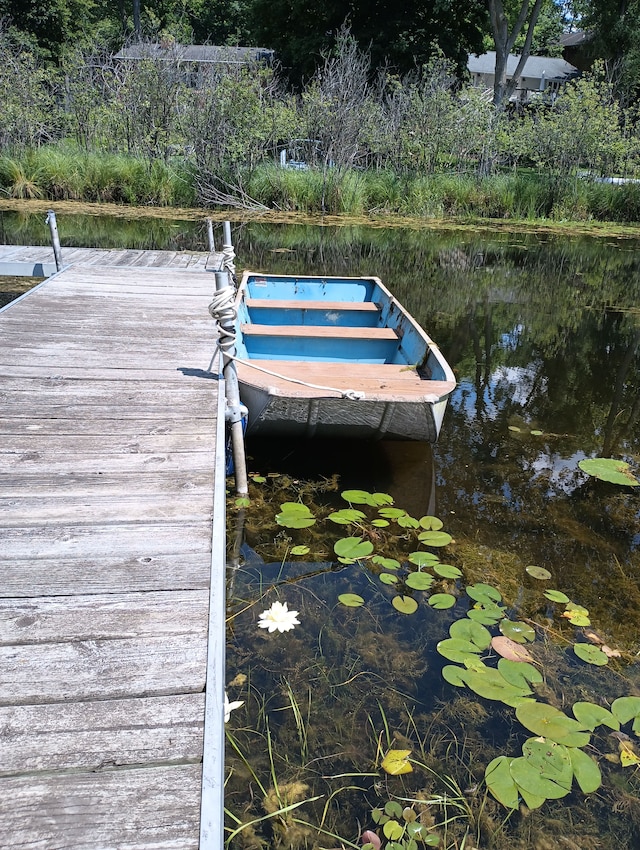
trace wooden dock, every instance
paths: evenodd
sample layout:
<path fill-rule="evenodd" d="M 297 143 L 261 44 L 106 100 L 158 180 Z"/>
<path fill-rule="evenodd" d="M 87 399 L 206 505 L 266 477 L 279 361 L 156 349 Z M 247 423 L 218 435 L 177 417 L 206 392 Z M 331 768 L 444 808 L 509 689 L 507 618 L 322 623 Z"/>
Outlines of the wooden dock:
<path fill-rule="evenodd" d="M 224 643 L 224 400 L 219 388 L 214 326 L 206 308 L 216 284 L 204 261 L 171 268 L 159 263 L 155 268 L 95 262 L 70 266 L 0 311 L 0 598 L 0 845 L 4 847 L 82 850 L 217 850 L 222 846 Z"/>

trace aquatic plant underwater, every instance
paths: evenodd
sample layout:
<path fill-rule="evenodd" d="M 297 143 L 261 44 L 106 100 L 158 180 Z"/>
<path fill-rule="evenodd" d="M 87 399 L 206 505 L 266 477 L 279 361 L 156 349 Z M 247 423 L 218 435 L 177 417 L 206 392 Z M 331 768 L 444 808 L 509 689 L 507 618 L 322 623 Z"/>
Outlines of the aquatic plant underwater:
<path fill-rule="evenodd" d="M 228 592 L 228 691 L 239 698 L 227 727 L 226 846 L 242 848 L 323 848 L 354 847 L 417 850 L 422 847 L 465 848 L 633 847 L 640 841 L 640 700 L 635 650 L 600 634 L 587 609 L 550 584 L 552 573 L 542 566 L 521 563 L 517 599 L 505 599 L 501 588 L 464 570 L 468 543 L 461 547 L 436 516 L 412 517 L 387 494 L 351 489 L 340 492 L 337 479 L 305 482 L 278 475 L 253 475 L 249 500 L 229 500 L 229 515 L 241 524 L 230 533 Z M 600 459 L 580 465 L 584 473 L 629 487 L 639 484 L 625 463 Z M 239 545 L 245 534 L 252 547 Z"/>

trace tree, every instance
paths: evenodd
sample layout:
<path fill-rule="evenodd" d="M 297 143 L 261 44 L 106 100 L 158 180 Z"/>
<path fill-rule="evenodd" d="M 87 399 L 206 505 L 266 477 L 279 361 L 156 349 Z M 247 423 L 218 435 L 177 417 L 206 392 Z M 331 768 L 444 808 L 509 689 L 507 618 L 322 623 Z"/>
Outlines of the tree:
<path fill-rule="evenodd" d="M 530 54 L 534 30 L 544 0 L 536 0 L 531 7 L 531 0 L 521 0 L 520 9 L 514 9 L 515 19 L 511 22 L 502 0 L 488 0 L 492 33 L 495 45 L 496 58 L 495 69 L 493 103 L 499 109 L 507 102 L 517 87 L 518 79 Z M 525 39 L 516 68 L 510 80 L 507 80 L 507 61 L 517 39 L 521 32 L 525 32 Z"/>

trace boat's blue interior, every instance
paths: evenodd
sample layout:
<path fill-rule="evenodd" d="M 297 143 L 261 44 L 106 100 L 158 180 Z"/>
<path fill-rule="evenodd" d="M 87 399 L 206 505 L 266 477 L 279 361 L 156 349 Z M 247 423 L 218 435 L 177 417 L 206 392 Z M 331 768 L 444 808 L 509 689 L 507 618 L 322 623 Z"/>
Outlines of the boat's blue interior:
<path fill-rule="evenodd" d="M 295 360 L 412 365 L 424 363 L 427 352 L 425 341 L 408 317 L 374 279 L 282 277 L 256 274 L 248 277 L 246 295 L 249 305 L 243 300 L 238 307 L 238 332 L 243 325 L 246 331 L 237 335 L 237 353 L 240 358 L 267 360 Z M 395 339 L 384 338 L 383 328 L 395 330 Z M 251 334 L 250 325 L 261 326 Z M 430 357 L 430 366 L 440 366 Z M 286 331 L 287 326 L 293 329 L 289 336 Z M 330 332 L 336 327 L 336 335 Z"/>

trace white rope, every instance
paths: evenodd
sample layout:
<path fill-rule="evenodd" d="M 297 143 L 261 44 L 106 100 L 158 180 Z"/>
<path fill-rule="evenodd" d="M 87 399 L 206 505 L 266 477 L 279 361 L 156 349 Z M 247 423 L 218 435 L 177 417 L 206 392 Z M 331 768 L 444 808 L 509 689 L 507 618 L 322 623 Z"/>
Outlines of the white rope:
<path fill-rule="evenodd" d="M 334 392 L 344 398 L 352 400 L 363 400 L 366 396 L 364 392 L 349 389 L 343 390 L 334 387 L 319 385 L 293 378 L 257 365 L 248 360 L 228 355 L 233 361 L 252 368 L 277 378 L 313 389 Z"/>
<path fill-rule="evenodd" d="M 219 337 L 218 344 L 224 355 L 230 357 L 232 352 L 235 347 L 235 321 L 236 317 L 235 298 L 235 288 L 232 286 L 228 286 L 216 291 L 210 304 L 208 309 L 210 314 L 216 321 L 218 325 Z"/>

